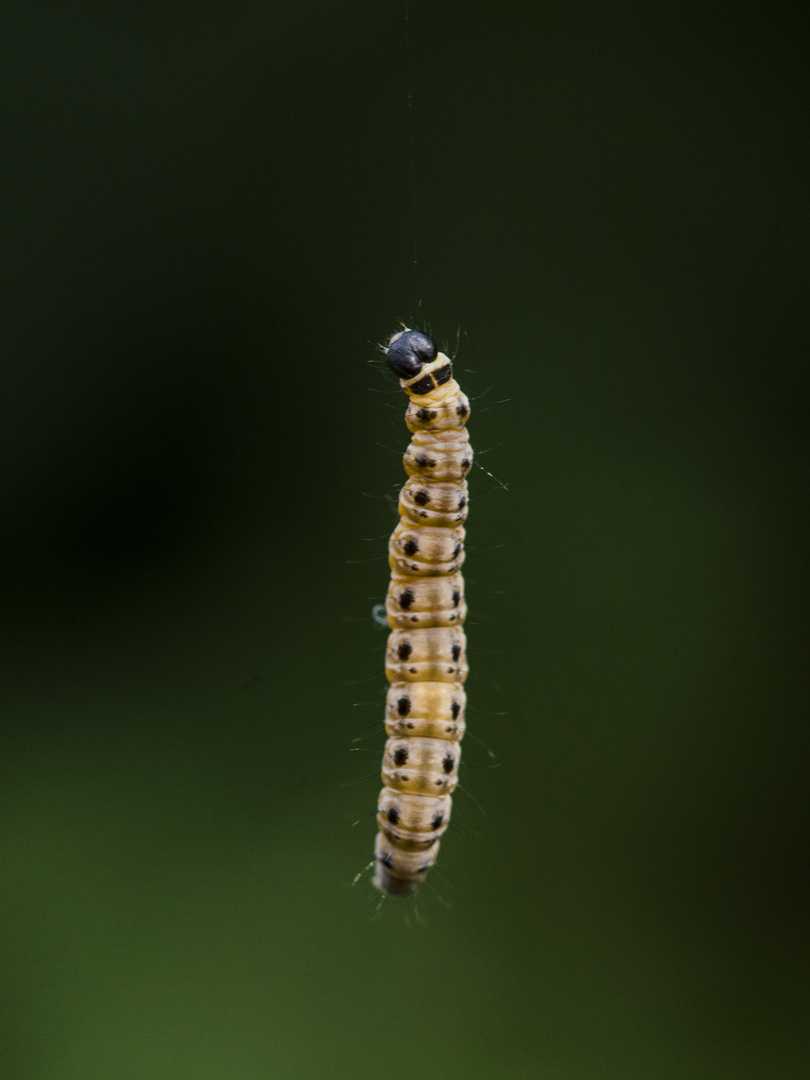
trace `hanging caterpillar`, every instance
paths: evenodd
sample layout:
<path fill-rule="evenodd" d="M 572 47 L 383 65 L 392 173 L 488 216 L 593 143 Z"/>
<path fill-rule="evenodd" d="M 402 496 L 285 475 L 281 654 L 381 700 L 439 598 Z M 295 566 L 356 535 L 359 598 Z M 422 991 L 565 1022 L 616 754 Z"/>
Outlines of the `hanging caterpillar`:
<path fill-rule="evenodd" d="M 461 567 L 464 560 L 464 525 L 468 511 L 467 477 L 473 458 L 465 426 L 470 404 L 453 377 L 451 362 L 424 332 L 407 329 L 391 337 L 386 352 L 387 361 L 410 399 L 405 419 L 413 438 L 402 460 L 408 477 L 399 495 L 400 520 L 389 541 L 390 582 L 385 606 L 390 629 L 386 657 L 386 675 L 389 682 L 385 722 L 387 738 L 382 765 L 383 786 L 378 802 L 374 884 L 381 892 L 400 897 L 414 892 L 436 860 L 441 837 L 447 829 L 451 810 L 451 794 L 457 785 L 461 742 L 465 729 L 466 638 L 462 628 L 467 611 Z"/>

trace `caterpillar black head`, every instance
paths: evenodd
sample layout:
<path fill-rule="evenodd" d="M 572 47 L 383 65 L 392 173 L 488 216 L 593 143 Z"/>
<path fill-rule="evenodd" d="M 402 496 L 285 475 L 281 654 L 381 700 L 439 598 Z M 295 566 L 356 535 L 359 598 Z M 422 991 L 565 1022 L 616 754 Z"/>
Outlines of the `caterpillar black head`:
<path fill-rule="evenodd" d="M 385 351 L 390 368 L 400 379 L 408 394 L 424 395 L 452 379 L 452 367 L 449 359 L 444 354 L 439 353 L 432 339 L 422 331 L 406 329 L 392 336 Z"/>

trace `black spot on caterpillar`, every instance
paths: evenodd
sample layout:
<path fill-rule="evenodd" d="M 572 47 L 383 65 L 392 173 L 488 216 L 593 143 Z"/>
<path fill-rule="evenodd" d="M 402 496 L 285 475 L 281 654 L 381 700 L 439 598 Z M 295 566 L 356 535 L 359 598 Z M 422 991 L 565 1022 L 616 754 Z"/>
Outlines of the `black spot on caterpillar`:
<path fill-rule="evenodd" d="M 461 628 L 467 612 L 461 568 L 464 558 L 464 524 L 468 510 L 467 474 L 473 458 L 465 426 L 470 404 L 453 377 L 451 362 L 422 331 L 406 330 L 392 337 L 386 350 L 387 360 L 409 398 L 405 421 L 413 437 L 403 459 L 408 478 L 399 498 L 400 521 L 388 542 L 391 577 L 386 606 L 390 631 L 386 655 L 386 674 L 390 684 L 386 712 L 387 739 L 382 766 L 383 787 L 378 802 L 374 884 L 390 896 L 407 896 L 418 887 L 436 860 L 440 839 L 449 824 L 452 791 L 457 786 L 461 739 L 465 730 L 466 638 Z M 400 768 L 408 762 L 407 776 Z"/>

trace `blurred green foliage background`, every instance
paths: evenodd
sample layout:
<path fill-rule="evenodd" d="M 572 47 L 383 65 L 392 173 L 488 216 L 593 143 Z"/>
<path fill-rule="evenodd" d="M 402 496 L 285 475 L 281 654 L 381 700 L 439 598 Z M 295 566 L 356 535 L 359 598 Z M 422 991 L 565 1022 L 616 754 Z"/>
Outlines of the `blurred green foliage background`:
<path fill-rule="evenodd" d="M 0 1074 L 9 1080 L 232 1080 L 356 1077 L 521 1080 L 792 1080 L 807 1073 L 807 300 L 808 265 L 807 11 L 778 3 L 411 3 L 413 160 L 410 155 L 404 3 L 5 2 L 0 8 L 3 270 L 0 416 L 2 744 L 0 748 Z M 378 904 L 368 882 L 348 887 L 371 856 L 381 734 L 349 747 L 382 716 L 384 634 L 369 614 L 387 588 L 386 546 L 405 444 L 404 398 L 374 349 L 401 321 L 430 328 L 474 402 L 470 434 L 485 471 L 473 474 L 468 560 L 471 730 L 498 754 L 498 768 L 472 739 L 443 859 L 415 904 Z"/>

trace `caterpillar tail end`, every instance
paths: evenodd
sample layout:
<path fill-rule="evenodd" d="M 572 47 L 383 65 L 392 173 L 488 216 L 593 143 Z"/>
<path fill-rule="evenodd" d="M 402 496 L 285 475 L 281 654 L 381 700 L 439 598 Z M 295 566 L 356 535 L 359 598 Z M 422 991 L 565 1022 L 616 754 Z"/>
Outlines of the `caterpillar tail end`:
<path fill-rule="evenodd" d="M 378 833 L 375 845 L 375 868 L 372 883 L 381 892 L 395 898 L 404 898 L 415 892 L 435 862 L 439 846 L 438 839 L 428 851 L 415 852 L 398 850 L 382 833 Z"/>

